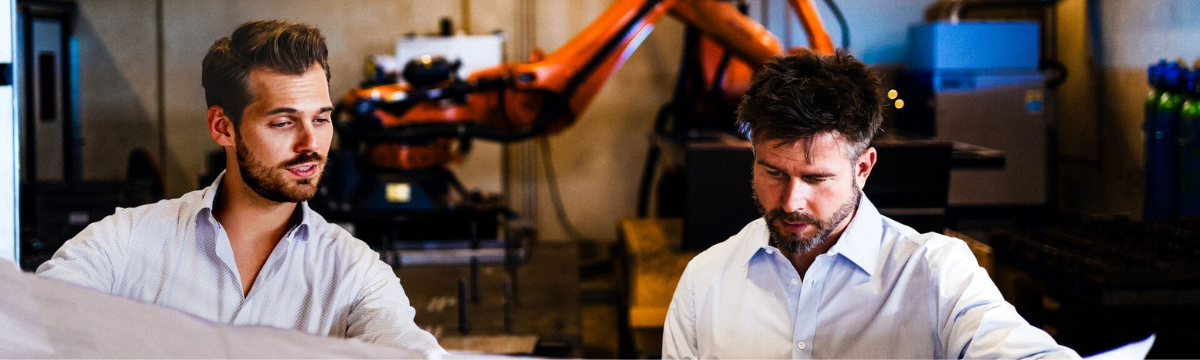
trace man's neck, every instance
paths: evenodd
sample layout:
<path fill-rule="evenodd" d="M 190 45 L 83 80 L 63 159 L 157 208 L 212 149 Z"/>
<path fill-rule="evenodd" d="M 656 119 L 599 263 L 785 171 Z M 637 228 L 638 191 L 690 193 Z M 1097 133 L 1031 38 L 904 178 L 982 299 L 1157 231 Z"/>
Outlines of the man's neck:
<path fill-rule="evenodd" d="M 829 234 L 823 242 L 810 250 L 799 253 L 795 253 L 781 252 L 792 264 L 800 276 L 806 280 L 807 271 L 815 261 L 819 255 L 827 253 L 840 239 L 840 238 L 857 213 L 857 208 L 853 213 L 845 219 Z"/>
<path fill-rule="evenodd" d="M 295 203 L 281 203 L 268 200 L 257 194 L 240 178 L 240 174 L 235 171 L 227 171 L 219 187 L 214 208 L 214 216 L 230 236 L 231 241 L 244 242 L 249 241 L 253 242 L 266 241 L 276 243 L 288 229 L 289 221 L 299 205 Z"/>

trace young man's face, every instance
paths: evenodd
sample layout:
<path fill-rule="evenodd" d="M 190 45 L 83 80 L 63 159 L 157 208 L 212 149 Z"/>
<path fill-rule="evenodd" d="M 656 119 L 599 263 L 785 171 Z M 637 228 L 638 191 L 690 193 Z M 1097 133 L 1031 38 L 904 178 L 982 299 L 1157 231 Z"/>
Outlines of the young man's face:
<path fill-rule="evenodd" d="M 263 69 L 254 69 L 249 73 L 248 84 L 254 99 L 244 110 L 242 121 L 237 130 L 236 147 L 237 162 L 242 179 L 256 193 L 266 199 L 277 202 L 298 202 L 310 200 L 315 193 L 324 168 L 333 133 L 333 127 L 330 118 L 333 109 L 324 70 L 315 64 L 303 75 L 287 75 Z"/>
<path fill-rule="evenodd" d="M 785 252 L 797 254 L 813 249 L 834 232 L 840 233 L 850 221 L 861 196 L 861 187 L 865 182 L 875 159 L 875 150 L 871 147 L 860 156 L 850 157 L 848 144 L 841 135 L 831 132 L 815 135 L 809 145 L 804 141 L 797 141 L 779 146 L 779 141 L 766 140 L 755 143 L 755 163 L 753 171 L 753 186 L 756 205 L 768 224 L 771 245 Z"/>

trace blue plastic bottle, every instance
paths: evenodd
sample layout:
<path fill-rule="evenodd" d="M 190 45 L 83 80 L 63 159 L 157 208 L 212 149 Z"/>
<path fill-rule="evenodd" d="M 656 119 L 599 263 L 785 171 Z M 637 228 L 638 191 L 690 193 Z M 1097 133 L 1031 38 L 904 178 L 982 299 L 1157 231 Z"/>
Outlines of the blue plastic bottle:
<path fill-rule="evenodd" d="M 1188 86 L 1187 99 L 1182 106 L 1178 128 L 1179 168 L 1180 217 L 1195 217 L 1200 216 L 1200 70 L 1200 62 L 1198 62 L 1188 78 Z"/>
<path fill-rule="evenodd" d="M 1144 209 L 1144 219 L 1151 221 L 1175 220 L 1179 213 L 1179 168 L 1178 131 L 1179 113 L 1183 104 L 1187 81 L 1188 70 L 1176 62 L 1171 62 L 1163 72 L 1163 93 L 1159 99 L 1152 122 L 1147 124 L 1146 145 L 1146 183 Z"/>
<path fill-rule="evenodd" d="M 1149 134 L 1149 128 L 1153 121 L 1159 101 L 1163 92 L 1163 74 L 1168 65 L 1166 59 L 1161 59 L 1158 63 L 1150 65 L 1147 70 L 1147 76 L 1148 83 L 1151 89 L 1144 102 L 1144 119 L 1143 128 L 1144 134 Z"/>

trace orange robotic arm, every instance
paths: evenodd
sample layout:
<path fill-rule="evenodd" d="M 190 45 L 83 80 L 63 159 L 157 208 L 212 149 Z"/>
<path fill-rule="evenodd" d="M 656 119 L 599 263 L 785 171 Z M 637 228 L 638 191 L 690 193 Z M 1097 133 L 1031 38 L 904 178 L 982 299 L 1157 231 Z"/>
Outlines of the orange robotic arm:
<path fill-rule="evenodd" d="M 617 0 L 595 21 L 560 48 L 544 57 L 536 54 L 530 63 L 512 63 L 474 72 L 464 81 L 452 79 L 430 85 L 392 84 L 352 90 L 340 102 L 338 120 L 354 126 L 339 125 L 344 137 L 348 133 L 367 144 L 367 158 L 374 166 L 396 169 L 416 169 L 442 165 L 456 159 L 450 145 L 454 138 L 480 138 L 501 141 L 514 141 L 565 129 L 589 105 L 604 84 L 653 29 L 653 24 L 667 13 L 701 30 L 709 44 L 727 51 L 735 57 L 722 79 L 707 77 L 711 81 L 721 81 L 729 99 L 738 98 L 748 84 L 752 68 L 785 53 L 778 39 L 758 23 L 742 14 L 731 3 L 715 0 Z M 815 51 L 832 54 L 833 47 L 810 0 L 789 0 L 801 20 Z"/>

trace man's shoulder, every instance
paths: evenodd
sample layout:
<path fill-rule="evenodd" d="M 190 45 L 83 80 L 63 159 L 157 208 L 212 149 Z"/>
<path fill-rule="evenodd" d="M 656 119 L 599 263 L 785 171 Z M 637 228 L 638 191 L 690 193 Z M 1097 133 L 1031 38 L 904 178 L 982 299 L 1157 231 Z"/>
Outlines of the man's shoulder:
<path fill-rule="evenodd" d="M 308 241 L 313 243 L 321 248 L 333 250 L 337 256 L 358 258 L 367 255 L 377 254 L 367 243 L 357 238 L 353 233 L 336 223 L 329 222 L 322 216 L 311 208 L 306 210 L 311 218 L 308 222 L 311 228 Z"/>
<path fill-rule="evenodd" d="M 885 237 L 895 237 L 891 250 L 892 257 L 905 262 L 918 261 L 929 268 L 947 268 L 958 262 L 967 261 L 977 263 L 965 241 L 961 239 L 934 232 L 920 233 L 909 227 L 890 219 L 884 218 L 884 229 Z"/>
<path fill-rule="evenodd" d="M 740 261 L 748 261 L 749 252 L 754 250 L 754 237 L 765 236 L 766 226 L 765 220 L 759 218 L 747 224 L 739 232 L 701 252 L 688 263 L 686 272 L 692 273 L 703 272 L 707 275 L 713 276 L 736 264 Z"/>
<path fill-rule="evenodd" d="M 179 223 L 190 217 L 188 213 L 193 210 L 198 211 L 197 203 L 203 200 L 203 190 L 197 190 L 188 193 L 178 198 L 163 199 L 156 202 L 127 208 L 116 208 L 113 214 L 93 223 L 93 225 L 108 226 L 127 231 L 135 231 L 172 228 Z"/>

